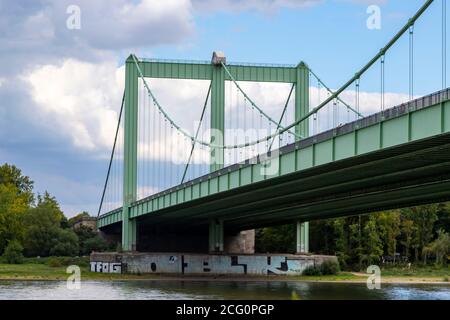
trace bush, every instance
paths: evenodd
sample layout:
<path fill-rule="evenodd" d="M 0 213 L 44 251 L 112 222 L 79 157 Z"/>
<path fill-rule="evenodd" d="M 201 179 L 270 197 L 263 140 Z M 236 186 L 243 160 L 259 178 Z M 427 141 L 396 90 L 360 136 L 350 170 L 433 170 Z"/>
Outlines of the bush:
<path fill-rule="evenodd" d="M 302 275 L 310 276 L 331 275 L 336 275 L 340 270 L 340 268 L 338 262 L 329 260 L 325 260 L 320 266 L 309 266 L 302 271 Z"/>
<path fill-rule="evenodd" d="M 322 275 L 335 275 L 339 273 L 340 271 L 340 267 L 338 262 L 330 260 L 326 260 L 321 264 L 320 269 Z"/>
<path fill-rule="evenodd" d="M 94 251 L 99 252 L 106 251 L 108 250 L 110 246 L 107 241 L 106 241 L 102 238 L 100 236 L 96 236 L 94 237 L 86 240 L 83 245 L 82 254 L 89 254 Z"/>
<path fill-rule="evenodd" d="M 77 256 L 79 252 L 78 238 L 76 234 L 72 231 L 66 230 L 58 230 L 57 236 L 55 240 L 54 244 L 50 250 L 50 256 Z"/>
<path fill-rule="evenodd" d="M 23 262 L 23 248 L 21 244 L 16 240 L 10 240 L 3 254 L 3 257 L 6 263 L 11 264 L 19 264 Z"/>
<path fill-rule="evenodd" d="M 308 266 L 303 270 L 302 275 L 311 276 L 320 276 L 321 274 L 321 273 L 320 269 L 315 266 Z"/>

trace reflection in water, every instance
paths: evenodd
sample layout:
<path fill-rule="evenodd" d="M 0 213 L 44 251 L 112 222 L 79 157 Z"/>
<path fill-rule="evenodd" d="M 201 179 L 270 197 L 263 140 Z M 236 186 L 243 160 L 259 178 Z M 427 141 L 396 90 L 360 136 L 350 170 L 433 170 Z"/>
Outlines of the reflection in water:
<path fill-rule="evenodd" d="M 420 300 L 424 299 L 429 300 L 450 300 L 450 285 L 382 285 L 381 290 L 368 290 L 365 284 L 335 283 L 320 283 L 265 281 L 250 282 L 240 281 L 189 281 L 169 280 L 165 281 L 159 280 L 141 280 L 139 281 L 88 281 L 82 282 L 80 290 L 68 290 L 65 282 L 59 281 L 0 281 L 0 299 L 115 299 L 173 299 L 177 300 L 188 299 L 279 299 L 287 300 L 292 299 L 306 300 L 315 299 L 390 299 L 396 300 L 409 299 Z"/>

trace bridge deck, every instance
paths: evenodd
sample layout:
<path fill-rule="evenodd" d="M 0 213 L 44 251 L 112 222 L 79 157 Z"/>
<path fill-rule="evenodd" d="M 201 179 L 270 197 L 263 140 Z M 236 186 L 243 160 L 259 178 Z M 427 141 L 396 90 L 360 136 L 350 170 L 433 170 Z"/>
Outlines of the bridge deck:
<path fill-rule="evenodd" d="M 309 220 L 362 213 L 417 204 L 450 200 L 450 90 L 447 89 L 353 122 L 273 151 L 270 157 L 263 156 L 248 160 L 244 163 L 236 164 L 135 202 L 131 208 L 131 217 L 144 223 L 159 224 L 181 224 L 187 227 L 208 223 L 209 218 L 223 218 L 227 228 L 239 230 L 284 223 L 299 219 Z M 122 207 L 99 217 L 98 226 L 103 229 L 121 221 Z M 280 169 L 275 175 L 269 171 L 278 165 Z"/>

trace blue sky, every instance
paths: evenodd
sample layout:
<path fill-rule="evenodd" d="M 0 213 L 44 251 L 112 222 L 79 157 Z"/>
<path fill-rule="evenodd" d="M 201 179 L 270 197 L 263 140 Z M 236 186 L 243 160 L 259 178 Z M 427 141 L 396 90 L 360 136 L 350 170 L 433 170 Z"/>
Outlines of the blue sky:
<path fill-rule="evenodd" d="M 368 4 L 377 3 L 377 1 L 322 1 L 315 5 L 303 9 L 280 8 L 275 12 L 266 13 L 257 11 L 227 12 L 216 12 L 196 17 L 197 33 L 192 37 L 193 41 L 177 47 L 171 46 L 162 46 L 152 50 L 154 57 L 170 57 L 182 59 L 209 59 L 212 51 L 218 48 L 224 51 L 230 61 L 281 63 L 295 64 L 302 60 L 306 61 L 330 86 L 337 87 L 352 76 L 356 70 L 365 64 L 404 24 L 418 9 L 425 1 L 393 0 L 389 1 L 380 1 L 382 24 L 381 30 L 369 30 L 366 26 Z M 440 9 L 441 1 L 437 0 L 416 26 L 416 59 L 420 60 L 424 57 L 433 57 L 428 61 L 427 68 L 440 70 L 440 51 L 436 50 L 440 44 L 441 26 Z M 393 61 L 407 67 L 408 45 L 406 38 L 393 49 Z M 395 84 L 403 81 L 393 73 L 397 69 L 392 68 L 393 74 L 392 82 L 393 90 L 402 90 L 402 85 Z M 395 59 L 403 55 L 404 61 Z M 428 48 L 435 51 L 433 55 Z M 390 63 L 388 55 L 386 63 Z M 425 87 L 425 92 L 430 91 Z M 433 29 L 434 33 L 428 32 Z"/>
<path fill-rule="evenodd" d="M 58 199 L 68 217 L 84 209 L 94 213 L 99 200 L 120 99 L 124 60 L 132 51 L 141 56 L 168 59 L 190 59 L 209 60 L 213 50 L 223 50 L 229 61 L 243 62 L 296 64 L 303 59 L 331 88 L 337 88 L 347 80 L 383 46 L 417 10 L 426 1 L 418 0 L 272 0 L 222 0 L 211 2 L 203 0 L 169 0 L 164 2 L 147 0 L 81 1 L 32 0 L 17 2 L 0 0 L 0 163 L 6 162 L 16 164 L 35 180 L 36 191 L 41 192 L 47 190 Z M 436 1 L 415 27 L 416 94 L 426 94 L 440 89 L 441 47 L 441 0 Z M 408 94 L 408 41 L 405 37 L 386 57 L 386 91 L 399 94 Z M 81 30 L 66 30 L 65 23 L 68 16 L 65 11 L 69 4 L 77 4 L 81 10 Z M 370 30 L 366 27 L 367 7 L 373 3 L 381 7 L 381 30 Z M 362 91 L 375 92 L 379 89 L 379 70 L 376 66 L 362 82 Z"/>

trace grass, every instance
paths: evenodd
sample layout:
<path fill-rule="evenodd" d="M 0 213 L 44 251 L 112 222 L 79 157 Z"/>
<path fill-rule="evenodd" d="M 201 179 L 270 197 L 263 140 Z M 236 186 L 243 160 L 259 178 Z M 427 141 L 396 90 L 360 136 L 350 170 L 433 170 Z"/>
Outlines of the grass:
<path fill-rule="evenodd" d="M 382 269 L 382 275 L 389 277 L 393 276 L 398 277 L 398 276 L 409 277 L 413 276 L 414 277 L 439 277 L 444 278 L 450 276 L 450 267 L 448 266 L 439 267 L 433 266 L 412 266 L 409 270 L 405 268 L 399 267 L 390 267 Z"/>
<path fill-rule="evenodd" d="M 308 276 L 304 276 L 306 275 L 298 276 L 292 276 L 293 280 L 308 281 L 329 281 L 338 282 L 343 281 L 341 282 L 348 281 L 356 281 L 361 279 L 361 277 L 353 274 L 349 272 L 339 272 L 338 274 L 334 275 L 330 275 Z"/>
<path fill-rule="evenodd" d="M 14 265 L 8 264 L 0 264 L 0 280 L 66 280 L 70 274 L 66 273 L 66 266 L 53 267 L 46 264 L 28 263 L 18 264 Z M 117 280 L 146 279 L 155 278 L 155 276 L 150 275 L 142 276 L 130 274 L 118 274 L 96 273 L 90 272 L 89 267 L 80 267 L 81 271 L 82 280 Z"/>
<path fill-rule="evenodd" d="M 89 257 L 47 257 L 43 258 L 25 258 L 23 264 L 7 264 L 0 258 L 0 280 L 66 280 L 70 274 L 66 273 L 66 270 L 69 265 L 76 265 L 80 267 L 82 279 L 87 280 L 110 280 L 133 279 L 141 279 L 141 276 L 129 274 L 118 274 L 96 273 L 90 272 L 89 263 Z M 147 274 L 146 278 L 150 278 L 152 276 Z"/>
<path fill-rule="evenodd" d="M 170 276 L 164 276 L 152 274 L 145 274 L 141 275 L 133 274 L 118 274 L 96 273 L 90 272 L 88 257 L 77 258 L 57 257 L 52 257 L 48 258 L 26 258 L 23 264 L 6 264 L 0 261 L 0 280 L 65 280 L 70 276 L 66 272 L 67 266 L 72 264 L 79 265 L 81 269 L 81 275 L 83 280 L 133 280 L 178 278 L 174 275 Z M 410 270 L 399 267 L 386 267 L 381 270 L 382 279 L 387 282 L 449 282 L 450 274 L 450 270 L 449 266 L 444 267 L 426 266 L 412 266 Z M 266 277 L 265 276 L 253 277 L 237 276 L 232 278 L 247 280 L 281 280 L 304 281 L 360 282 L 365 282 L 367 279 L 367 275 L 364 271 L 359 273 L 345 272 L 340 272 L 335 275 L 305 276 L 298 276 L 278 277 L 274 276 Z M 225 276 L 223 277 L 215 277 L 226 280 L 231 278 Z"/>

